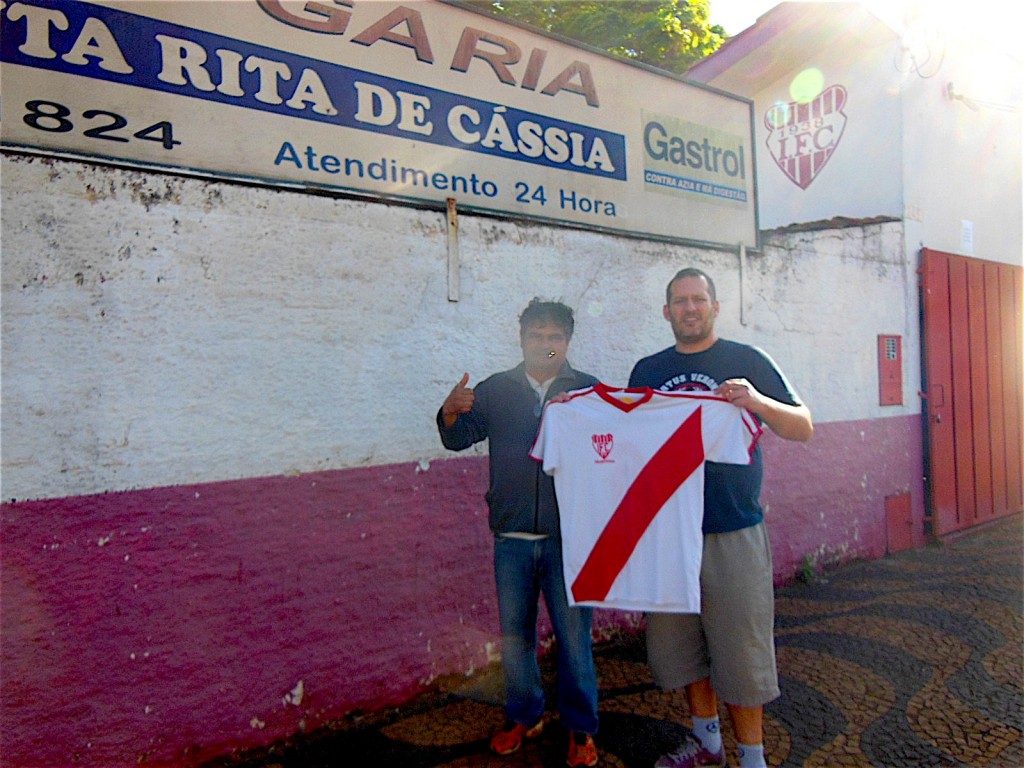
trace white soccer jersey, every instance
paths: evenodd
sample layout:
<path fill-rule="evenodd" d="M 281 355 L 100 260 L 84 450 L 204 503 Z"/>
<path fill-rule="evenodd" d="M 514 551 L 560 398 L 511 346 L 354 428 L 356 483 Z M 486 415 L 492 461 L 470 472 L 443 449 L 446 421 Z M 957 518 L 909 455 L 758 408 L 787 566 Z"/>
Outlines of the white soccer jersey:
<path fill-rule="evenodd" d="M 620 389 L 601 384 L 575 392 L 567 402 L 547 405 L 531 456 L 542 462 L 544 471 L 553 476 L 559 505 L 566 589 L 570 604 L 659 612 L 700 612 L 699 578 L 702 547 L 704 460 L 747 465 L 761 429 L 753 415 L 713 395 L 654 391 L 648 388 Z"/>

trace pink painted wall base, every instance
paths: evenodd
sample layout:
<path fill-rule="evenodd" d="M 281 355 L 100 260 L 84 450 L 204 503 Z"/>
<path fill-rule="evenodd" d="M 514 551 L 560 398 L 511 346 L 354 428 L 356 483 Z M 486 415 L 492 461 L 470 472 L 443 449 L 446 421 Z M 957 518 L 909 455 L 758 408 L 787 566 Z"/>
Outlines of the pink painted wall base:
<path fill-rule="evenodd" d="M 308 730 L 356 708 L 373 709 L 407 700 L 440 675 L 472 674 L 497 657 L 499 650 L 490 543 L 482 495 L 486 484 L 486 459 L 461 457 L 433 463 L 427 470 L 411 464 L 3 504 L 2 700 L 0 748 L 6 765 L 80 765 L 193 764 L 222 753 L 268 743 L 300 730 Z M 766 438 L 766 499 L 778 582 L 790 580 L 807 554 L 826 562 L 885 554 L 884 496 L 910 490 L 917 543 L 924 542 L 919 416 L 820 426 L 811 444 L 796 445 Z M 600 627 L 635 626 L 635 616 L 599 611 Z"/>
<path fill-rule="evenodd" d="M 911 536 L 914 547 L 926 544 L 922 446 L 920 414 L 883 419 L 832 423 L 817 426 L 814 438 L 805 444 L 784 441 L 767 432 L 764 437 L 765 479 L 763 497 L 772 546 L 776 584 L 788 582 L 802 570 L 805 556 L 816 569 L 857 559 L 873 559 L 885 556 L 890 549 L 886 533 L 885 497 L 909 492 L 911 500 Z"/>

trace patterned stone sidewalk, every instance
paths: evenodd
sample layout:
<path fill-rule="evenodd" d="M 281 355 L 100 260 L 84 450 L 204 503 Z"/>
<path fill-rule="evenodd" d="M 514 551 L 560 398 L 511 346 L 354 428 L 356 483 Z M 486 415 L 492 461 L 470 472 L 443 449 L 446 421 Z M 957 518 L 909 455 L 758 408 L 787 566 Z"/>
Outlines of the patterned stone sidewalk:
<path fill-rule="evenodd" d="M 777 646 L 783 696 L 766 709 L 766 751 L 770 766 L 830 767 L 835 766 L 959 766 L 1005 768 L 1024 766 L 1024 683 L 1022 679 L 1022 588 L 1024 561 L 1021 516 L 1016 516 L 954 541 L 876 561 L 846 566 L 814 584 L 799 584 L 780 589 L 777 598 Z M 540 739 L 511 757 L 497 758 L 487 753 L 488 734 L 502 722 L 500 674 L 494 668 L 474 679 L 444 685 L 403 708 L 345 723 L 215 765 L 221 768 L 293 768 L 323 766 L 398 768 L 519 768 L 564 765 L 566 734 L 555 719 Z M 688 719 L 682 694 L 657 690 L 645 665 L 642 637 L 624 637 L 595 647 L 600 683 L 600 766 L 646 768 L 687 734 Z M 726 722 L 725 739 L 731 751 L 735 742 Z M 546 684 L 553 684 L 551 664 L 545 664 Z"/>

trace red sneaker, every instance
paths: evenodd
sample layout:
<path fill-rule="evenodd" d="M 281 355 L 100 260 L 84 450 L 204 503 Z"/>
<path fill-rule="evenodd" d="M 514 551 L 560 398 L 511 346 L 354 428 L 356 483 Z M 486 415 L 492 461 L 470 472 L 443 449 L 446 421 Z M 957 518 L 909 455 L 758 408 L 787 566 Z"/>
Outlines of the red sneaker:
<path fill-rule="evenodd" d="M 596 746 L 591 735 L 583 732 L 573 732 L 570 737 L 567 764 L 571 768 L 577 768 L 581 766 L 591 767 L 596 765 L 598 761 L 598 754 Z"/>
<path fill-rule="evenodd" d="M 493 735 L 490 744 L 491 750 L 498 755 L 507 755 L 516 752 L 520 747 L 524 739 L 536 739 L 543 730 L 544 722 L 542 717 L 534 725 L 529 726 L 511 721 L 506 721 L 505 725 Z"/>

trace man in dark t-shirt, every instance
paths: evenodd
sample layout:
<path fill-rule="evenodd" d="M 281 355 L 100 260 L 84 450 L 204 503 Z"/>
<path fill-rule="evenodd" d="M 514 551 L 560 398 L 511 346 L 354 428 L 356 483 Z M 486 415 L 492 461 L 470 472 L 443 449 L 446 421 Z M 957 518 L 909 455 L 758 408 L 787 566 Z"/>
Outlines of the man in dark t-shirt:
<path fill-rule="evenodd" d="M 655 679 L 664 689 L 685 686 L 695 737 L 658 760 L 656 768 L 683 768 L 727 764 L 716 713 L 719 694 L 725 702 L 737 737 L 741 768 L 765 766 L 763 747 L 763 706 L 779 695 L 774 649 L 774 602 L 771 554 L 759 498 L 763 471 L 760 447 L 753 452 L 750 465 L 706 464 L 701 577 L 701 614 L 650 614 L 647 618 L 648 657 Z M 677 343 L 636 363 L 628 384 L 664 391 L 710 391 L 751 412 L 774 432 L 785 439 L 807 441 L 814 432 L 810 413 L 771 358 L 755 347 L 718 338 L 713 327 L 719 311 L 713 279 L 698 269 L 680 270 L 668 284 L 663 315 L 671 326 Z"/>

